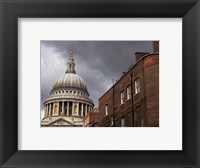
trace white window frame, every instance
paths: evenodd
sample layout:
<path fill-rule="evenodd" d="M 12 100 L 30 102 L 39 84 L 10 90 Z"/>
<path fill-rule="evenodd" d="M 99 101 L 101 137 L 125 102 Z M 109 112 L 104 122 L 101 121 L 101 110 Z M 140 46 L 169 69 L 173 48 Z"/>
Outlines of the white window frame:
<path fill-rule="evenodd" d="M 114 123 L 113 119 L 113 115 L 111 118 L 111 125 L 112 127 Z"/>
<path fill-rule="evenodd" d="M 106 104 L 105 107 L 105 116 L 109 115 L 108 114 L 108 104 Z"/>
<path fill-rule="evenodd" d="M 125 96 L 124 91 L 123 89 L 120 94 L 120 96 L 121 102 L 120 100 L 122 106 L 123 103 L 124 105 L 125 100 Z"/>
<path fill-rule="evenodd" d="M 122 118 L 121 119 L 121 127 L 125 127 L 125 117 L 124 117 Z"/>
<path fill-rule="evenodd" d="M 128 85 L 127 88 L 127 100 L 131 99 L 131 95 L 132 97 L 131 92 L 131 85 Z"/>
<path fill-rule="evenodd" d="M 141 93 L 140 92 L 140 82 L 139 78 L 136 78 L 135 81 L 135 94 Z"/>

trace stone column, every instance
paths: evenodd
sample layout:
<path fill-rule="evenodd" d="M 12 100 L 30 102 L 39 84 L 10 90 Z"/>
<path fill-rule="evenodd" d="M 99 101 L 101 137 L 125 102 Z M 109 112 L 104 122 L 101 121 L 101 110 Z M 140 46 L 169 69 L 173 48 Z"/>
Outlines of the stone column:
<path fill-rule="evenodd" d="M 61 114 L 60 113 L 59 108 L 59 102 L 57 102 L 57 115 Z"/>
<path fill-rule="evenodd" d="M 72 116 L 74 113 L 74 102 L 72 102 Z"/>
<path fill-rule="evenodd" d="M 50 117 L 51 115 L 51 104 L 50 102 L 49 114 Z"/>
<path fill-rule="evenodd" d="M 79 101 L 77 104 L 77 115 L 79 115 Z"/>
<path fill-rule="evenodd" d="M 85 115 L 86 117 L 88 110 L 87 112 L 88 108 L 87 110 L 87 103 L 85 106 Z"/>
<path fill-rule="evenodd" d="M 48 105 L 46 105 L 45 108 L 45 118 L 48 114 Z"/>
<path fill-rule="evenodd" d="M 47 111 L 46 116 L 48 116 L 49 110 L 49 104 L 47 104 Z"/>
<path fill-rule="evenodd" d="M 67 115 L 69 115 L 69 102 L 67 102 Z"/>
<path fill-rule="evenodd" d="M 61 112 L 63 116 L 64 114 L 64 100 L 62 103 L 62 112 Z"/>
<path fill-rule="evenodd" d="M 81 105 L 81 116 L 83 116 L 83 102 Z"/>
<path fill-rule="evenodd" d="M 44 113 L 45 111 L 44 116 L 45 118 L 46 116 L 46 106 L 44 106 Z"/>
<path fill-rule="evenodd" d="M 56 103 L 53 103 L 52 107 L 53 106 L 52 116 L 53 114 L 54 116 L 55 104 Z"/>
<path fill-rule="evenodd" d="M 49 116 L 49 107 L 50 107 L 48 103 L 47 105 L 48 107 L 47 116 Z"/>

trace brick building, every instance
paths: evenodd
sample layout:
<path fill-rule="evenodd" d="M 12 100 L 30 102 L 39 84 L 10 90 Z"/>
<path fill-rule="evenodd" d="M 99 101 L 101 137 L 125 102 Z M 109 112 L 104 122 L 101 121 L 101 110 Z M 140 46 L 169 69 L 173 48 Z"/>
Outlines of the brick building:
<path fill-rule="evenodd" d="M 98 117 L 99 111 L 97 107 L 96 109 L 93 110 L 95 111 L 88 112 L 84 119 L 83 120 L 83 126 L 86 127 L 97 127 L 99 122 L 99 118 Z"/>
<path fill-rule="evenodd" d="M 123 74 L 121 78 L 99 99 L 99 114 L 98 112 L 99 126 L 102 127 L 108 127 L 112 126 L 117 127 L 153 127 L 159 127 L 159 42 L 154 40 L 153 45 L 153 53 L 135 52 L 136 63 L 132 66 L 131 66 L 127 72 Z"/>

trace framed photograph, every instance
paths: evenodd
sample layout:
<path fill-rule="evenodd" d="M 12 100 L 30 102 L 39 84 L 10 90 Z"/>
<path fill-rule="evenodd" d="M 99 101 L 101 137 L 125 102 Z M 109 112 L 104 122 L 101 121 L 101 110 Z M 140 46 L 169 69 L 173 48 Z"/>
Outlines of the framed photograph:
<path fill-rule="evenodd" d="M 41 63 L 41 127 L 159 127 L 159 41 L 82 41 L 60 41 L 54 40 L 48 41 L 44 40 L 40 42 L 41 56 L 40 55 Z M 59 70 L 62 75 L 57 77 Z M 136 52 L 138 50 L 143 50 L 143 52 Z M 69 22 L 67 19 L 62 22 Z M 143 99 L 144 95 L 148 98 Z M 131 54 L 135 53 L 135 57 Z"/>
<path fill-rule="evenodd" d="M 41 0 L 37 1 L 29 0 L 24 1 L 18 0 L 1 0 L 1 32 L 0 37 L 1 54 L 0 61 L 1 65 L 0 96 L 1 141 L 0 163 L 1 167 L 148 167 L 186 167 L 196 168 L 200 167 L 199 154 L 200 149 L 199 142 L 199 65 L 199 45 L 200 35 L 199 30 L 200 4 L 198 0 L 146 1 L 95 1 Z"/>

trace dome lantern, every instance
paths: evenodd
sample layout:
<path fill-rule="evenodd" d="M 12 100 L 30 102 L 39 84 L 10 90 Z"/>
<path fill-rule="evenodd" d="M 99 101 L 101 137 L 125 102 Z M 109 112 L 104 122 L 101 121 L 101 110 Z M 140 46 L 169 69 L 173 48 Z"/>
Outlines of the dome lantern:
<path fill-rule="evenodd" d="M 66 73 L 72 73 L 76 74 L 75 67 L 74 59 L 73 55 L 73 51 L 71 48 L 70 53 L 69 60 L 68 60 Z"/>

